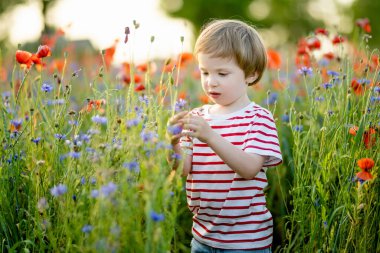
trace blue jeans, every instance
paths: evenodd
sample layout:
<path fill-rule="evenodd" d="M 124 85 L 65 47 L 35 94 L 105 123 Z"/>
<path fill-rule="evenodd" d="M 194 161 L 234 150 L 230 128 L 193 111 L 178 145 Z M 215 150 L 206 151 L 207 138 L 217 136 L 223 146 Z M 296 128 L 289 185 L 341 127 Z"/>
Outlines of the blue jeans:
<path fill-rule="evenodd" d="M 271 249 L 269 248 L 265 249 L 251 250 L 244 250 L 224 249 L 220 249 L 211 247 L 207 245 L 201 243 L 193 238 L 191 242 L 191 253 L 271 253 Z"/>

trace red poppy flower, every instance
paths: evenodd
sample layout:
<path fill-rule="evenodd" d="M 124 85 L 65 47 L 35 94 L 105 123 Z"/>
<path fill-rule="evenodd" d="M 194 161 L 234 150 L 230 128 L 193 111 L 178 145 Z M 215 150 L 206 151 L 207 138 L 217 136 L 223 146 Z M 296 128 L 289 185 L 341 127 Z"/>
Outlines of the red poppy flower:
<path fill-rule="evenodd" d="M 375 145 L 376 143 L 376 130 L 374 128 L 370 128 L 366 131 L 364 131 L 364 135 L 363 138 L 364 144 L 367 149 L 369 149 Z"/>
<path fill-rule="evenodd" d="M 356 176 L 360 179 L 365 181 L 368 180 L 373 179 L 373 177 L 370 172 L 374 165 L 374 163 L 373 159 L 369 158 L 363 158 L 359 160 L 358 161 L 357 163 L 361 170 L 361 171 L 356 174 Z"/>
<path fill-rule="evenodd" d="M 335 57 L 333 52 L 329 52 L 324 54 L 323 53 L 323 57 L 329 60 L 333 60 Z"/>
<path fill-rule="evenodd" d="M 307 42 L 307 47 L 311 50 L 313 50 L 320 49 L 321 45 L 321 43 L 319 39 L 315 37 L 312 37 L 308 39 Z"/>
<path fill-rule="evenodd" d="M 16 53 L 16 61 L 20 64 L 24 64 L 28 66 L 28 68 L 29 68 L 32 62 L 31 57 L 32 57 L 32 53 L 25 51 L 21 50 L 17 50 Z"/>
<path fill-rule="evenodd" d="M 351 82 L 351 86 L 356 95 L 362 95 L 364 91 L 363 90 L 363 86 L 355 79 L 354 78 Z"/>
<path fill-rule="evenodd" d="M 343 37 L 339 35 L 336 35 L 332 40 L 332 42 L 334 45 L 342 43 L 346 41 L 347 40 Z"/>
<path fill-rule="evenodd" d="M 129 74 L 128 75 L 124 75 L 123 78 L 124 83 L 128 85 L 131 83 L 131 78 Z M 142 77 L 136 74 L 134 76 L 134 83 L 136 83 L 137 84 L 142 82 Z"/>
<path fill-rule="evenodd" d="M 274 69 L 276 70 L 280 68 L 281 64 L 281 58 L 280 54 L 276 51 L 272 49 L 268 49 L 267 51 L 268 63 L 268 68 L 270 69 Z"/>
<path fill-rule="evenodd" d="M 368 19 L 369 18 L 362 18 L 364 19 L 360 19 L 356 20 L 355 24 L 363 29 L 366 33 L 370 33 L 371 32 L 371 28 L 370 23 Z"/>
<path fill-rule="evenodd" d="M 354 136 L 356 136 L 358 129 L 359 129 L 358 126 L 352 126 L 349 130 L 349 134 L 350 134 Z"/>
<path fill-rule="evenodd" d="M 316 28 L 314 32 L 316 35 L 319 34 L 323 35 L 328 36 L 328 34 L 329 34 L 327 30 L 322 28 Z"/>
<path fill-rule="evenodd" d="M 138 92 L 141 91 L 145 90 L 145 86 L 142 84 L 138 84 L 135 88 L 134 90 Z"/>
<path fill-rule="evenodd" d="M 182 64 L 185 64 L 189 62 L 193 59 L 193 54 L 191 53 L 184 52 L 180 54 L 179 57 L 179 65 L 182 66 L 184 65 Z"/>
<path fill-rule="evenodd" d="M 38 58 L 42 58 L 47 57 L 51 55 L 51 51 L 49 47 L 50 46 L 44 45 L 40 45 L 38 48 L 37 52 L 36 54 Z"/>
<path fill-rule="evenodd" d="M 114 42 L 114 44 L 110 47 L 106 49 L 105 48 L 104 58 L 106 67 L 109 68 L 113 61 L 113 58 L 116 50 L 116 46 L 118 42 L 118 40 L 117 38 Z"/>
<path fill-rule="evenodd" d="M 203 104 L 208 104 L 210 100 L 209 100 L 208 96 L 203 94 L 204 95 L 200 95 L 199 98 L 200 102 Z"/>

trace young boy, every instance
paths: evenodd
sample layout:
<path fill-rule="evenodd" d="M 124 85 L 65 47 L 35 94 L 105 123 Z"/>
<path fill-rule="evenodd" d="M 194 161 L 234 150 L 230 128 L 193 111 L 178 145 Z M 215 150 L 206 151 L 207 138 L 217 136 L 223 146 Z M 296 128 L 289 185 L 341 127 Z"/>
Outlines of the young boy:
<path fill-rule="evenodd" d="M 267 64 L 266 52 L 260 37 L 254 28 L 243 22 L 235 20 L 215 20 L 205 26 L 195 44 L 195 55 L 198 61 L 201 77 L 202 88 L 213 103 L 194 109 L 190 112 L 181 112 L 171 117 L 167 125 L 180 127 L 184 130 L 179 134 L 171 135 L 171 143 L 175 152 L 183 157 L 183 175 L 187 176 L 186 187 L 188 206 L 193 213 L 192 244 L 192 252 L 271 252 L 273 224 L 272 217 L 266 206 L 265 196 L 263 190 L 267 184 L 266 172 L 267 168 L 282 163 L 282 158 L 275 123 L 272 115 L 269 111 L 250 101 L 247 92 L 248 87 L 259 81 Z"/>

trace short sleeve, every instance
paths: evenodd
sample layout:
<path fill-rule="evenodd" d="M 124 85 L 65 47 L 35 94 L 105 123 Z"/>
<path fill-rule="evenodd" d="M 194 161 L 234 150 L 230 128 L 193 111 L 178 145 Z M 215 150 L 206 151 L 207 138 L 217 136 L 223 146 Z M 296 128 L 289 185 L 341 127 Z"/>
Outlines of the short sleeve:
<path fill-rule="evenodd" d="M 255 116 L 251 122 L 243 150 L 246 152 L 251 153 L 262 155 L 267 157 L 264 163 L 263 167 L 269 167 L 278 165 L 282 163 L 282 157 L 278 137 L 276 126 L 272 115 L 269 111 L 263 110 L 255 115 Z"/>

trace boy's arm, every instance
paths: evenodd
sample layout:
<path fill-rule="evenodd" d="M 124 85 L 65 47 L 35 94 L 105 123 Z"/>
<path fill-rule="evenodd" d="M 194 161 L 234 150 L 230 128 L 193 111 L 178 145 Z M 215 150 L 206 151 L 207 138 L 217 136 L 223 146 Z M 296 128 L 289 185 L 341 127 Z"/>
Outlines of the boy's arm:
<path fill-rule="evenodd" d="M 233 170 L 242 177 L 246 179 L 251 179 L 255 177 L 259 173 L 262 168 L 266 158 L 267 157 L 256 154 L 244 152 L 244 151 L 238 148 L 229 142 L 224 138 L 212 130 L 212 133 L 208 139 L 207 138 L 207 143 L 222 160 Z"/>
<path fill-rule="evenodd" d="M 229 142 L 224 138 L 214 131 L 202 117 L 194 116 L 179 120 L 184 124 L 184 129 L 188 129 L 192 130 L 182 134 L 197 138 L 201 141 L 208 144 L 214 151 L 228 166 L 242 177 L 246 179 L 252 179 L 259 173 L 262 168 L 266 158 L 267 157 L 256 154 L 244 152 L 244 151 L 238 148 Z"/>

